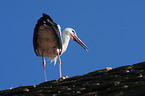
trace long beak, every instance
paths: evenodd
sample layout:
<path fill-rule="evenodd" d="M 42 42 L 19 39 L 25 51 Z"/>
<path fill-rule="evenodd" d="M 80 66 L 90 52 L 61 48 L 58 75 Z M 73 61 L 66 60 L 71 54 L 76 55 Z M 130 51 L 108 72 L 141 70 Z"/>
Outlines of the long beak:
<path fill-rule="evenodd" d="M 73 36 L 74 40 L 75 41 L 80 45 L 87 51 L 89 51 L 89 48 L 80 40 L 77 36 Z"/>

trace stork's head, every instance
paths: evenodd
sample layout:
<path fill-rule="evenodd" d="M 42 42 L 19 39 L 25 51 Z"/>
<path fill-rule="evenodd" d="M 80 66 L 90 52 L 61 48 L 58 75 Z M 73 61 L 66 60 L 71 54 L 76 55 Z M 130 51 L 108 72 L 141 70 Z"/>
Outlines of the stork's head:
<path fill-rule="evenodd" d="M 70 28 L 67 28 L 63 31 L 65 31 L 65 34 L 69 36 L 71 40 L 75 41 L 80 45 L 87 51 L 89 51 L 89 48 L 78 38 L 74 29 Z"/>

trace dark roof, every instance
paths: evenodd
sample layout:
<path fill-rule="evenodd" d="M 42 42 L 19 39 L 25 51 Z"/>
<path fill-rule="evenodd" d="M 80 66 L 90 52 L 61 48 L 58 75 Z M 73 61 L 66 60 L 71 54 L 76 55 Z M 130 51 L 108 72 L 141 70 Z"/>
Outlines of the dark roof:
<path fill-rule="evenodd" d="M 42 83 L 38 85 L 22 86 L 16 88 L 5 90 L 0 91 L 0 96 L 44 96 L 88 96 L 145 96 L 145 62 L 144 62 L 136 64 L 119 67 L 111 70 L 102 69 L 104 70 L 98 70 L 84 75 L 80 75 L 66 79 L 62 80 L 55 80 Z"/>

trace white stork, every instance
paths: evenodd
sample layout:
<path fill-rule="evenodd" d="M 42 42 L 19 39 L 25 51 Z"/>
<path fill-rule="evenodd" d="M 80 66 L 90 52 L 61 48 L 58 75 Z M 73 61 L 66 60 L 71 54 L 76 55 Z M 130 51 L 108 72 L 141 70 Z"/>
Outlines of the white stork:
<path fill-rule="evenodd" d="M 62 38 L 60 26 L 53 22 L 53 21 L 50 16 L 43 13 L 43 17 L 40 18 L 37 23 L 34 30 L 33 41 L 34 50 L 37 56 L 43 57 L 42 58 L 43 63 L 42 64 L 44 69 L 44 73 L 45 81 L 47 81 L 45 69 L 45 64 L 46 66 L 45 58 L 43 58 L 48 56 L 52 63 L 53 62 L 53 60 L 55 65 L 58 58 L 59 70 L 60 77 L 62 76 L 61 73 L 61 61 L 60 57 L 66 50 L 68 46 L 70 39 L 75 41 L 79 44 L 87 51 L 89 50 L 87 46 L 78 38 L 74 29 L 70 28 L 66 28 L 63 32 L 63 41 Z"/>

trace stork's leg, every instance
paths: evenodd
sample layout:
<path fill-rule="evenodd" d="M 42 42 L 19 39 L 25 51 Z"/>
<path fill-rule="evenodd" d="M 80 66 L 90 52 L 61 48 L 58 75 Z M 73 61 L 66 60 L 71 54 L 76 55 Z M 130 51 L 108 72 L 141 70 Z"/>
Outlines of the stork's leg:
<path fill-rule="evenodd" d="M 59 48 L 57 51 L 58 55 L 58 59 L 59 69 L 60 79 L 62 77 L 61 72 L 61 61 L 59 53 Z"/>
<path fill-rule="evenodd" d="M 43 64 L 42 62 L 44 73 L 45 81 L 47 81 L 45 68 L 46 63 L 45 60 L 44 56 L 42 56 Z"/>

